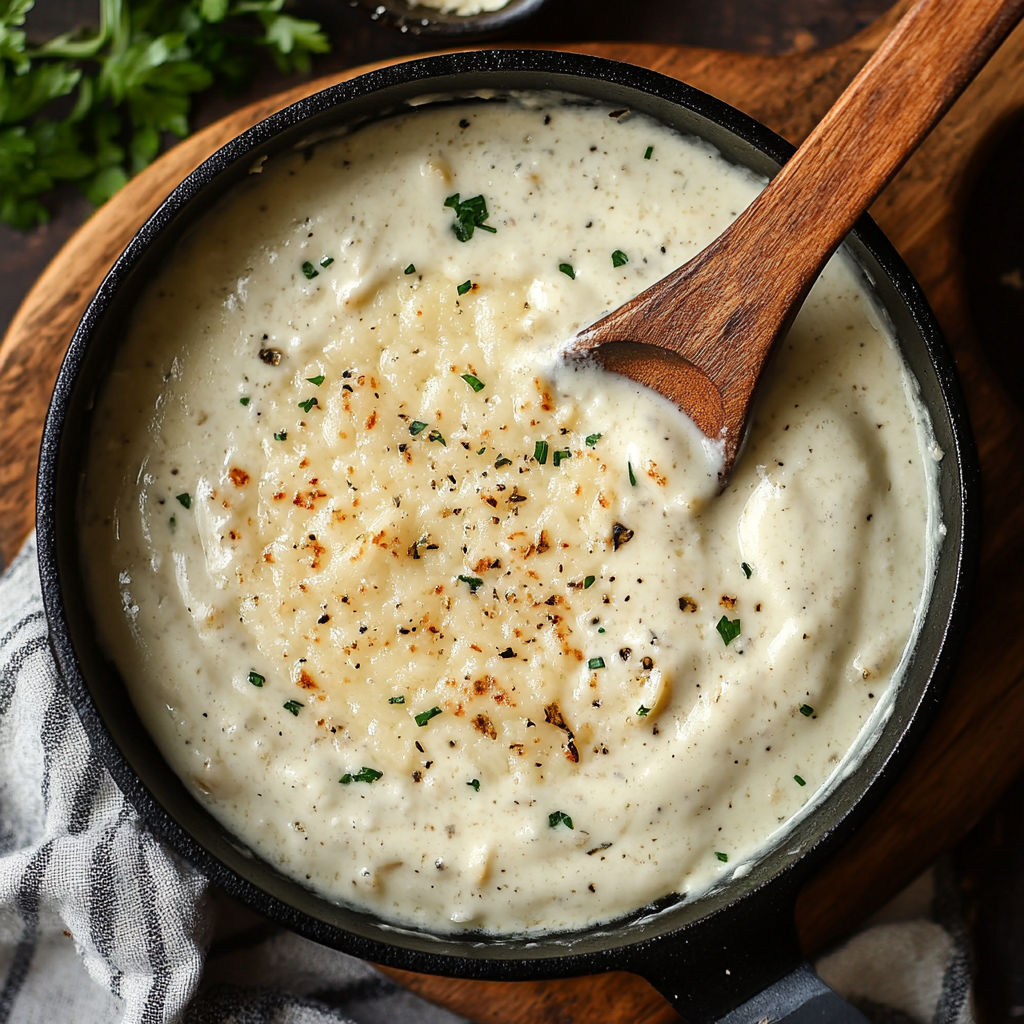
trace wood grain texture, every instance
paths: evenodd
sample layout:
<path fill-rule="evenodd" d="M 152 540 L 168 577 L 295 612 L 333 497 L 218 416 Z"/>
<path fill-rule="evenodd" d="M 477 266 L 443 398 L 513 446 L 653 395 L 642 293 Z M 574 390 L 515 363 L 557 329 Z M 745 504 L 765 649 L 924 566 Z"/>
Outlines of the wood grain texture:
<path fill-rule="evenodd" d="M 1016 31 L 871 209 L 925 289 L 955 352 L 977 436 L 982 466 L 986 521 L 978 601 L 960 668 L 938 720 L 898 785 L 849 844 L 806 885 L 798 905 L 798 926 L 810 953 L 844 935 L 964 834 L 980 818 L 1024 766 L 1024 640 L 1014 630 L 994 642 L 986 617 L 995 610 L 1001 622 L 1024 620 L 1024 585 L 1016 568 L 1024 561 L 1024 422 L 985 361 L 969 324 L 958 247 L 960 198 L 993 134 L 1024 105 L 1024 33 Z M 139 224 L 183 175 L 220 143 L 297 96 L 345 76 L 339 75 L 239 112 L 178 146 L 133 182 L 75 235 L 26 299 L 0 349 L 0 549 L 9 560 L 31 527 L 36 450 L 50 389 L 76 321 L 104 272 Z M 586 44 L 577 49 L 646 66 L 683 79 L 743 109 L 797 143 L 805 137 L 907 8 L 904 3 L 854 40 L 830 50 L 789 57 L 769 57 L 640 44 Z M 538 984 L 456 981 L 392 972 L 414 989 L 483 1024 L 597 1024 L 668 1024 L 676 1016 L 646 983 L 624 973 Z"/>
<path fill-rule="evenodd" d="M 770 184 L 719 237 L 691 260 L 580 332 L 567 351 L 595 358 L 608 369 L 660 392 L 690 416 L 707 437 L 723 443 L 722 485 L 728 480 L 746 430 L 762 371 L 833 251 L 1024 14 L 1024 0 L 918 0 Z"/>

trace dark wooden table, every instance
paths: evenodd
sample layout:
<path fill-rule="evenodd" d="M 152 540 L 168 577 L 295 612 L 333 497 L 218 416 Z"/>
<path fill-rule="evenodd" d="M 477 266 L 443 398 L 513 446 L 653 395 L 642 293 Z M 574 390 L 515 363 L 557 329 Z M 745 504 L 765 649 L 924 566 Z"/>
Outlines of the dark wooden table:
<path fill-rule="evenodd" d="M 839 43 L 870 23 L 891 5 L 891 0 L 647 0 L 549 0 L 546 9 L 517 33 L 515 41 L 549 43 L 587 39 L 652 41 L 767 53 L 802 52 Z M 1021 343 L 1024 303 L 1024 126 L 1011 125 L 977 169 L 977 182 L 962 241 L 975 325 L 1010 395 L 1024 406 L 1024 347 Z M 977 946 L 980 1009 L 987 1024 L 1015 1021 L 1024 1013 L 1024 778 L 956 850 L 954 857 L 965 901 L 965 912 Z M 0 338 L 28 289 L 67 238 L 91 211 L 86 201 L 69 187 L 53 197 L 51 223 L 26 235 L 0 225 Z M 310 78 L 376 60 L 440 48 L 444 40 L 412 38 L 380 27 L 346 0 L 303 0 L 295 5 L 297 15 L 318 19 L 332 38 L 333 52 L 315 61 Z M 30 36 L 40 40 L 96 18 L 97 0 L 39 0 L 28 21 Z M 196 101 L 194 124 L 209 124 L 235 107 L 277 92 L 291 83 L 271 68 L 262 73 L 247 93 L 228 99 L 214 95 Z"/>

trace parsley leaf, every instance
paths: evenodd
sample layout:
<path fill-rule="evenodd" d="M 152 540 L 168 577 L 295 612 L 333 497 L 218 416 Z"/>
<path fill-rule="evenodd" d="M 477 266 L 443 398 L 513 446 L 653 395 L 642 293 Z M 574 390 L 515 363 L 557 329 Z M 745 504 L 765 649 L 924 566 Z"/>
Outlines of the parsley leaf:
<path fill-rule="evenodd" d="M 729 861 L 727 853 L 715 851 L 715 856 L 718 860 L 724 863 Z"/>
<path fill-rule="evenodd" d="M 471 387 L 474 392 L 480 392 L 486 385 L 474 375 L 469 373 L 461 374 L 461 378 Z"/>
<path fill-rule="evenodd" d="M 317 399 L 315 396 L 303 401 L 297 403 L 299 407 L 303 409 L 306 413 L 310 412 L 311 408 L 319 404 Z"/>
<path fill-rule="evenodd" d="M 414 716 L 417 725 L 421 727 L 425 726 L 430 720 L 438 715 L 442 714 L 442 708 L 435 706 L 428 710 L 420 713 Z"/>
<path fill-rule="evenodd" d="M 603 657 L 596 657 L 588 660 L 588 670 L 594 670 L 601 669 L 606 667 Z"/>
<path fill-rule="evenodd" d="M 538 463 L 542 465 L 546 464 L 549 447 L 547 441 L 543 440 L 535 441 L 534 457 Z"/>
<path fill-rule="evenodd" d="M 560 824 L 564 824 L 569 830 L 574 830 L 572 819 L 563 811 L 559 810 L 550 813 L 548 819 L 550 828 L 555 828 Z"/>
<path fill-rule="evenodd" d="M 444 207 L 454 209 L 456 219 L 452 227 L 453 232 L 460 242 L 466 242 L 472 238 L 476 228 L 496 234 L 496 229 L 484 223 L 488 218 L 489 214 L 484 197 L 480 195 L 460 202 L 460 194 L 456 193 L 445 200 Z"/>
<path fill-rule="evenodd" d="M 585 578 L 583 586 L 586 590 L 593 585 L 596 579 L 594 575 L 589 575 Z"/>
<path fill-rule="evenodd" d="M 390 696 L 387 703 L 398 705 L 405 704 L 405 695 Z"/>
<path fill-rule="evenodd" d="M 811 717 L 814 713 L 814 708 L 806 704 L 802 704 L 799 708 L 800 713 L 806 717 Z"/>
<path fill-rule="evenodd" d="M 473 593 L 482 586 L 484 581 L 480 578 L 466 575 L 459 575 L 457 578 L 458 581 L 464 582 L 469 585 L 472 594 Z"/>
<path fill-rule="evenodd" d="M 186 492 L 176 495 L 176 500 L 186 509 L 190 509 L 192 503 L 192 499 L 190 494 Z"/>
<path fill-rule="evenodd" d="M 303 704 L 295 700 L 291 700 L 283 703 L 283 708 L 291 713 L 295 716 L 298 716 L 299 712 L 303 708 Z"/>
<path fill-rule="evenodd" d="M 410 263 L 404 270 L 404 275 L 411 275 L 416 273 L 416 268 L 414 264 Z"/>
<path fill-rule="evenodd" d="M 622 250 L 615 250 L 611 256 L 613 267 L 618 268 L 624 266 L 628 261 L 628 257 Z"/>
<path fill-rule="evenodd" d="M 478 779 L 474 779 L 468 782 L 467 781 L 467 786 L 471 786 L 475 791 L 479 791 L 480 787 L 480 782 Z"/>
<path fill-rule="evenodd" d="M 412 436 L 416 436 L 422 432 L 423 430 L 427 428 L 428 424 L 422 421 L 415 420 L 409 425 L 409 432 Z"/>
<path fill-rule="evenodd" d="M 751 578 L 752 574 L 752 570 L 748 563 L 744 562 L 740 564 L 744 574 L 747 579 Z"/>
<path fill-rule="evenodd" d="M 319 270 L 318 272 L 310 261 L 304 261 L 301 266 L 302 271 L 305 277 L 310 280 L 319 275 Z"/>
<path fill-rule="evenodd" d="M 457 286 L 457 293 L 460 297 L 472 289 L 472 282 L 470 278 Z"/>
<path fill-rule="evenodd" d="M 250 670 L 248 674 L 248 681 L 253 685 L 257 687 L 263 687 L 265 681 L 265 677 L 254 670 Z"/>
<path fill-rule="evenodd" d="M 318 387 L 324 383 L 325 377 L 323 374 L 319 374 L 313 377 L 306 378 L 307 381 L 313 384 Z"/>
<path fill-rule="evenodd" d="M 598 441 L 602 437 L 602 433 L 595 433 L 587 436 L 585 440 L 586 445 L 591 447 L 595 447 Z"/>
<path fill-rule="evenodd" d="M 560 263 L 558 268 L 560 272 L 568 276 L 570 279 L 575 280 L 575 271 L 572 265 L 568 263 Z"/>
<path fill-rule="evenodd" d="M 357 782 L 372 783 L 379 779 L 383 776 L 383 772 L 364 765 L 359 772 L 354 774 L 345 773 L 338 781 L 342 784 L 347 785 L 353 782 Z"/>
<path fill-rule="evenodd" d="M 724 614 L 716 625 L 716 628 L 726 646 L 727 646 L 740 635 L 741 629 L 740 619 L 729 620 Z"/>
<path fill-rule="evenodd" d="M 654 147 L 653 145 L 649 145 L 646 150 L 644 156 L 644 160 L 650 160 L 652 156 Z"/>

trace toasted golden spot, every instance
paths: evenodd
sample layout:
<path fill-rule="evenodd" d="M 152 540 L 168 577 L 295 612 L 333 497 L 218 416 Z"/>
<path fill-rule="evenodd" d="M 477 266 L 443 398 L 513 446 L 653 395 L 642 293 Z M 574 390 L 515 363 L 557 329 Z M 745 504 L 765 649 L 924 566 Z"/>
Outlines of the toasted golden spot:
<path fill-rule="evenodd" d="M 719 600 L 719 604 L 728 611 L 734 610 L 737 602 L 737 598 L 723 594 Z"/>
<path fill-rule="evenodd" d="M 237 487 L 245 486 L 249 482 L 250 478 L 249 474 L 245 471 L 237 467 L 234 467 L 229 470 L 229 477 L 232 483 Z"/>

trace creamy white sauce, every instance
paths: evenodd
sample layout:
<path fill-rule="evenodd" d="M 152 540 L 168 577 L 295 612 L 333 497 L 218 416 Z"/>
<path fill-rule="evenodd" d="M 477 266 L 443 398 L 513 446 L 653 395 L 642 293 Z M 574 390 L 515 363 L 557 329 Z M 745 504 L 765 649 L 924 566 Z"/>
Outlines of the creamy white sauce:
<path fill-rule="evenodd" d="M 552 358 L 562 340 L 697 253 L 754 198 L 764 181 L 646 118 L 534 96 L 527 101 L 428 107 L 266 164 L 185 239 L 142 300 L 97 409 L 81 515 L 83 559 L 101 639 L 121 669 L 143 722 L 195 796 L 259 855 L 323 893 L 405 925 L 511 933 L 571 928 L 616 917 L 670 893 L 696 894 L 742 870 L 844 769 L 882 715 L 915 628 L 940 532 L 926 414 L 857 269 L 843 254 L 831 260 L 764 382 L 748 446 L 725 493 L 717 496 L 715 447 L 663 399 L 595 369 L 559 367 Z M 485 198 L 489 216 L 465 243 L 453 234 L 450 195 Z"/>
<path fill-rule="evenodd" d="M 509 0 L 408 0 L 410 7 L 426 7 L 438 10 L 442 13 L 469 16 L 500 10 L 508 4 Z"/>

